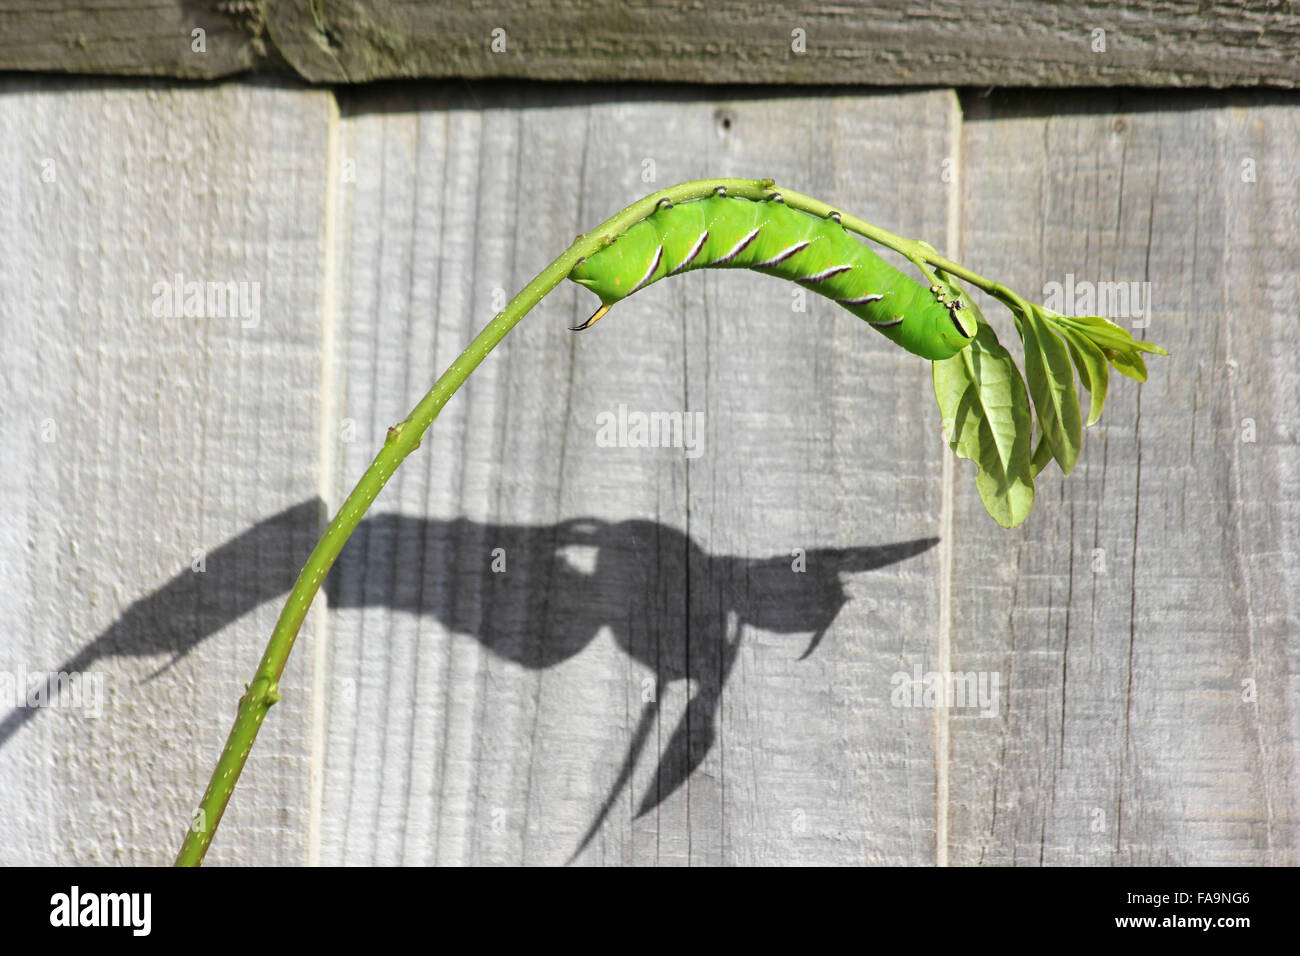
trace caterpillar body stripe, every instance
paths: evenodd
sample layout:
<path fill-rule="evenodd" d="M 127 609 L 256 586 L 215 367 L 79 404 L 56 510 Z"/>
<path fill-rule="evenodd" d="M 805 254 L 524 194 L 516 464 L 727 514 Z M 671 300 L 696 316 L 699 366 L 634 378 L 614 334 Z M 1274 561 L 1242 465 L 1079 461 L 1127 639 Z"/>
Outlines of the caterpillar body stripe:
<path fill-rule="evenodd" d="M 576 265 L 568 277 L 599 295 L 602 306 L 581 328 L 585 328 L 608 312 L 612 305 L 664 277 L 702 268 L 745 268 L 791 280 L 840 304 L 903 348 L 932 361 L 948 358 L 965 348 L 974 337 L 977 322 L 959 302 L 942 301 L 937 294 L 898 270 L 848 233 L 834 216 L 822 220 L 790 208 L 778 200 L 756 201 L 719 195 L 661 207 L 617 237 L 612 243 Z"/>

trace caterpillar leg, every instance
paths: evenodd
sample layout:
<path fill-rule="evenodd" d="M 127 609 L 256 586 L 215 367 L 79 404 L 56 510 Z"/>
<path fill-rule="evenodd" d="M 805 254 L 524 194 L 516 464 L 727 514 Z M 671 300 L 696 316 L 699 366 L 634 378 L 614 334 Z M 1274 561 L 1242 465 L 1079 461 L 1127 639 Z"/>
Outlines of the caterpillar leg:
<path fill-rule="evenodd" d="M 590 318 L 580 325 L 575 327 L 571 327 L 571 331 L 580 331 L 587 328 L 601 318 L 611 309 L 612 305 L 602 305 Z"/>

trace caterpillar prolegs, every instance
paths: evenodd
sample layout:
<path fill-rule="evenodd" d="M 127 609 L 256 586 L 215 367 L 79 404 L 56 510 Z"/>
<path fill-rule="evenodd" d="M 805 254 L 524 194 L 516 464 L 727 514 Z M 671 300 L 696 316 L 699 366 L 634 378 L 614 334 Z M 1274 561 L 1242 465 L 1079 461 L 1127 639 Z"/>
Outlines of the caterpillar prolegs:
<path fill-rule="evenodd" d="M 613 304 L 664 277 L 699 268 L 746 268 L 794 281 L 840 304 L 903 348 L 930 360 L 945 360 L 969 345 L 977 329 L 971 312 L 899 271 L 845 231 L 836 217 L 819 219 L 788 207 L 778 199 L 755 201 L 719 195 L 672 205 L 664 204 L 600 251 L 577 264 L 568 277 L 599 295 L 602 307 L 578 329 L 585 328 L 605 314 Z"/>

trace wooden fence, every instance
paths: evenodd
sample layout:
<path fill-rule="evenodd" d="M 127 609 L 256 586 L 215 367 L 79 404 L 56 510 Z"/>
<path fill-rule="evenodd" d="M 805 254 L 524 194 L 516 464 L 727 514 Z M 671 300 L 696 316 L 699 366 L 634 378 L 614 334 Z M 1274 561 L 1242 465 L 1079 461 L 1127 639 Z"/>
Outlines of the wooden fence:
<path fill-rule="evenodd" d="M 542 303 L 470 380 L 376 502 L 311 615 L 209 858 L 209 863 L 456 864 L 1297 864 L 1300 378 L 1293 360 L 1300 295 L 1300 102 L 1291 92 L 714 86 L 483 81 L 460 69 L 451 80 L 321 88 L 267 72 L 216 84 L 12 73 L 0 79 L 0 621 L 0 863 L 161 863 L 173 856 L 288 587 L 327 519 L 395 424 L 509 296 L 584 231 L 641 194 L 705 176 L 767 176 L 907 236 L 922 238 L 1033 299 L 1123 282 L 1138 294 L 1120 320 L 1168 348 L 1144 386 L 1119 378 L 1071 476 L 1045 471 L 1029 521 L 1007 532 L 983 514 L 967 463 L 947 453 L 927 367 L 822 298 L 800 303 L 781 282 L 729 272 L 699 272 L 645 290 L 581 335 L 566 330 L 593 307 L 590 294 L 568 283 Z M 968 674 L 975 698 L 936 707 L 920 693 L 930 673 Z M 641 447 L 635 424 L 657 413 L 684 426 L 677 447 Z M 30 707 L 22 692 L 57 691 L 58 673 L 73 675 L 57 706 Z M 1008 342 L 1009 314 L 982 300 Z"/>

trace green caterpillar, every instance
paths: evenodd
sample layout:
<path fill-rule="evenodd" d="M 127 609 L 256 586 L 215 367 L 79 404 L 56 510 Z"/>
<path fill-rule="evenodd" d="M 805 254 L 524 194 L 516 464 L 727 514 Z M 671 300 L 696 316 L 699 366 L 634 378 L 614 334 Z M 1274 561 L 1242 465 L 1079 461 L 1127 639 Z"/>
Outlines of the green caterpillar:
<path fill-rule="evenodd" d="M 664 277 L 700 268 L 746 268 L 794 281 L 838 303 L 902 347 L 929 360 L 946 360 L 970 344 L 977 330 L 976 319 L 961 304 L 903 274 L 846 232 L 835 213 L 823 220 L 786 207 L 778 195 L 765 202 L 730 197 L 720 190 L 716 196 L 670 205 L 667 201 L 600 251 L 576 265 L 568 277 L 599 295 L 602 306 L 579 329 L 585 329 L 608 312 L 613 304 Z"/>

